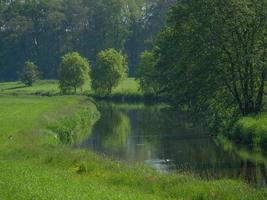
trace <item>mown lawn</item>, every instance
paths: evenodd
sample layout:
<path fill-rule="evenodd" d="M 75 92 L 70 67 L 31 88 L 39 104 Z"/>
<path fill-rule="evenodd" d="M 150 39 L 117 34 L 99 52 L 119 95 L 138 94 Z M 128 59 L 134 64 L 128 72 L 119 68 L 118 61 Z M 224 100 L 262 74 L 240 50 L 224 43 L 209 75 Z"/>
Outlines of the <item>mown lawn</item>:
<path fill-rule="evenodd" d="M 217 199 L 233 200 L 238 199 L 243 200 L 250 199 L 265 200 L 267 197 L 267 192 L 265 189 L 259 190 L 254 189 L 241 182 L 228 180 L 212 181 L 206 181 L 195 178 L 190 175 L 174 174 L 167 175 L 158 173 L 152 170 L 142 166 L 128 166 L 127 163 L 111 160 L 88 151 L 77 149 L 70 145 L 64 145 L 47 129 L 48 125 L 65 117 L 73 114 L 80 105 L 86 106 L 93 111 L 97 109 L 89 100 L 84 97 L 71 96 L 65 97 L 36 97 L 30 96 L 26 97 L 4 96 L 0 97 L 0 152 L 0 199 L 9 200 L 40 200 L 45 199 L 49 200 L 56 199 L 63 200 L 67 199 L 74 200 L 91 199 L 95 200 L 108 199 L 130 199 L 134 200 L 143 199 L 184 199 L 193 200 L 208 199 L 212 200 Z"/>

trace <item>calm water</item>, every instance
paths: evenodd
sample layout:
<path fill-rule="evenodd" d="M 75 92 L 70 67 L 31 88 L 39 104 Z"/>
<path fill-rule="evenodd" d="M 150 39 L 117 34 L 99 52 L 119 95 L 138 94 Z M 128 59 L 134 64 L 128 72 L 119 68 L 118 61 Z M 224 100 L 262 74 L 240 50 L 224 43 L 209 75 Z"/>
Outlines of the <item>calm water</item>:
<path fill-rule="evenodd" d="M 238 149 L 226 143 L 219 142 L 210 136 L 204 129 L 199 126 L 195 126 L 187 119 L 186 115 L 169 109 L 162 105 L 146 106 L 139 104 L 115 104 L 101 103 L 99 107 L 101 114 L 101 118 L 95 125 L 92 133 L 90 137 L 83 142 L 82 147 L 92 149 L 97 152 L 119 159 L 125 160 L 131 163 L 136 162 L 144 163 L 153 167 L 163 172 L 174 170 L 185 172 L 190 172 L 198 176 L 209 179 L 227 178 L 236 179 L 242 179 L 250 183 L 260 187 L 265 187 L 267 182 L 267 161 L 263 155 L 254 155 L 245 150 Z"/>

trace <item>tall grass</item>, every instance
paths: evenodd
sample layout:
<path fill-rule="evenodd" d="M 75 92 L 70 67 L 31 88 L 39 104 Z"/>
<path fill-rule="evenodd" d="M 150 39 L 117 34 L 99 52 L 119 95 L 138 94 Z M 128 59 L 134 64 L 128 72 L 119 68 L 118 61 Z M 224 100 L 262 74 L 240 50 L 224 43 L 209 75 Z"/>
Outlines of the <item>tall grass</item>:
<path fill-rule="evenodd" d="M 84 137 L 88 137 L 92 130 L 92 126 L 94 123 L 99 117 L 99 113 L 94 109 L 85 105 L 82 105 L 75 109 L 73 113 L 71 113 L 67 116 L 65 116 L 49 124 L 48 128 L 58 137 L 60 142 L 64 144 L 76 144 L 83 141 Z"/>

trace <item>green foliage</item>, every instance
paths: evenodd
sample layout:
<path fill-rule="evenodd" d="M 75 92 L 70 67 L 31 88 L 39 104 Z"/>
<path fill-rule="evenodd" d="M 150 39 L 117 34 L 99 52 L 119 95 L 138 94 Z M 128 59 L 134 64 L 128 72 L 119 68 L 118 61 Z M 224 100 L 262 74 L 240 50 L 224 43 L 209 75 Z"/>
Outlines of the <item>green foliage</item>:
<path fill-rule="evenodd" d="M 14 80 L 17 78 L 16 71 L 21 71 L 21 63 L 27 59 L 34 60 L 39 67 L 45 79 L 56 79 L 56 75 L 57 67 L 60 62 L 60 57 L 65 53 L 74 50 L 78 52 L 89 60 L 94 62 L 99 51 L 109 48 L 114 48 L 124 51 L 128 56 L 131 69 L 130 72 L 134 76 L 135 67 L 138 62 L 138 57 L 140 53 L 146 49 L 150 49 L 156 35 L 165 23 L 165 16 L 169 7 L 174 0 L 97 0 L 35 0 L 26 0 L 22 1 L 18 0 L 11 1 L 1 0 L 0 5 L 0 81 Z"/>
<path fill-rule="evenodd" d="M 95 67 L 93 67 L 91 76 L 92 78 L 92 86 L 96 93 L 102 96 L 110 95 L 114 87 L 117 87 L 120 82 L 127 77 L 128 66 L 125 58 L 122 54 L 114 49 L 107 49 L 109 50 L 102 51 L 98 54 L 97 58 L 97 62 Z"/>
<path fill-rule="evenodd" d="M 158 88 L 159 88 L 156 82 L 155 81 L 154 75 L 155 71 L 156 59 L 153 53 L 153 52 L 144 51 L 140 56 L 140 62 L 138 66 L 137 67 L 136 78 L 139 82 L 140 86 L 140 89 L 146 94 L 157 94 L 158 92 Z"/>
<path fill-rule="evenodd" d="M 27 86 L 32 86 L 34 82 L 36 82 L 39 78 L 40 74 L 38 68 L 34 63 L 30 61 L 26 61 L 22 72 L 20 74 L 20 78 L 21 82 L 25 84 Z"/>
<path fill-rule="evenodd" d="M 215 102 L 221 105 L 225 108 L 231 107 L 243 115 L 260 112 L 263 107 L 263 101 L 265 88 L 266 72 L 265 46 L 267 35 L 267 21 L 264 16 L 267 14 L 267 6 L 266 1 L 238 0 L 216 1 L 211 0 L 203 2 L 195 1 L 187 1 L 179 0 L 169 14 L 168 22 L 168 26 L 160 35 L 154 50 L 155 56 L 158 60 L 156 67 L 156 78 L 164 95 L 168 96 L 177 105 L 188 105 L 196 111 L 201 112 L 210 109 L 211 103 Z"/>
<path fill-rule="evenodd" d="M 58 72 L 59 74 L 59 86 L 62 93 L 64 94 L 70 92 L 73 88 L 76 94 L 77 88 L 82 88 L 82 87 L 87 79 L 88 80 L 89 75 L 90 65 L 87 59 L 81 57 L 77 52 L 72 52 L 74 53 L 69 53 L 63 56 L 62 59 Z"/>
<path fill-rule="evenodd" d="M 0 158 L 0 199 L 24 200 L 33 199 L 47 200 L 48 199 L 64 199 L 68 200 L 79 199 L 83 200 L 92 199 L 103 199 L 120 200 L 131 199 L 138 200 L 149 199 L 153 200 L 168 199 L 202 199 L 200 198 L 226 200 L 230 199 L 241 200 L 248 200 L 252 199 L 265 200 L 267 193 L 266 189 L 261 189 L 257 190 L 237 181 L 224 180 L 210 181 L 200 180 L 189 175 L 173 174 L 160 174 L 141 166 L 129 166 L 122 162 L 113 161 L 95 154 L 89 151 L 79 149 L 75 149 L 71 146 L 56 145 L 53 141 L 51 136 L 44 130 L 47 126 L 47 122 L 51 123 L 56 121 L 64 116 L 72 115 L 74 110 L 68 110 L 74 107 L 77 108 L 86 99 L 79 97 L 26 97 L 0 96 L 0 132 L 0 147 L 1 151 Z M 96 108 L 93 104 L 89 103 L 92 112 Z M 13 140 L 7 139 L 11 135 L 13 136 Z M 15 112 L 18 116 L 13 118 Z"/>
<path fill-rule="evenodd" d="M 262 114 L 260 115 L 245 117 L 244 117 L 238 120 L 234 125 L 229 135 L 230 138 L 239 143 L 242 143 L 248 145 L 253 148 L 260 148 L 266 151 L 267 151 L 267 118 L 266 114 Z"/>

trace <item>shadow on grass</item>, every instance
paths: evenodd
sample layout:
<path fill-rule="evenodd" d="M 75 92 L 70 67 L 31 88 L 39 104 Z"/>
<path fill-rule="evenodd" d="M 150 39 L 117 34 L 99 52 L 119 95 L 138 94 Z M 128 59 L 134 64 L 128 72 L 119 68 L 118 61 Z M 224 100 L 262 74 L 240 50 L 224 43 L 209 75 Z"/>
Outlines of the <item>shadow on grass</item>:
<path fill-rule="evenodd" d="M 3 90 L 9 90 L 7 91 L 11 90 L 15 90 L 18 89 L 27 88 L 27 86 L 22 85 L 24 86 L 19 86 L 13 87 L 2 89 Z"/>

